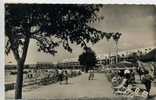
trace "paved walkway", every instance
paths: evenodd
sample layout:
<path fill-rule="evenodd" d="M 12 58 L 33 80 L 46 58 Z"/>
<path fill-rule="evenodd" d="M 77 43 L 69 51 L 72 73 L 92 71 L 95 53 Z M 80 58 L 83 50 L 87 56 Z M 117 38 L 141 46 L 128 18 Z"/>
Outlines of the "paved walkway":
<path fill-rule="evenodd" d="M 108 81 L 105 75 L 106 74 L 100 74 L 96 73 L 95 75 L 95 79 L 93 80 L 88 80 L 88 74 L 83 74 L 80 76 L 70 79 L 70 84 L 66 85 L 65 84 L 61 85 L 58 83 L 40 87 L 32 90 L 30 91 L 25 91 L 28 89 L 23 89 L 23 98 L 37 98 L 42 99 L 59 98 L 63 98 L 84 97 L 111 97 L 113 96 L 112 92 L 111 85 Z M 14 90 L 13 90 L 6 92 L 6 99 L 9 98 L 14 98 Z"/>

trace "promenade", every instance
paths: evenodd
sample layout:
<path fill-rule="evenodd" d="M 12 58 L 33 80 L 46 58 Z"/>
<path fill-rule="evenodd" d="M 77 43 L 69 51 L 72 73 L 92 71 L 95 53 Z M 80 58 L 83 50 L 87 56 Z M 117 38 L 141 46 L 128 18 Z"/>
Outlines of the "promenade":
<path fill-rule="evenodd" d="M 112 92 L 111 83 L 109 82 L 108 81 L 105 75 L 106 74 L 95 73 L 95 79 L 93 80 L 88 80 L 88 74 L 84 73 L 83 74 L 79 76 L 74 78 L 70 78 L 69 80 L 69 84 L 68 85 L 64 84 L 61 85 L 58 83 L 45 86 L 42 86 L 34 89 L 30 89 L 30 87 L 25 87 L 23 90 L 23 98 L 28 99 L 38 99 L 36 98 L 43 99 L 62 98 L 63 98 L 88 97 L 111 97 L 113 96 Z M 14 95 L 15 91 L 13 90 L 6 92 L 6 99 L 13 98 L 14 98 Z"/>
<path fill-rule="evenodd" d="M 72 78 L 69 79 L 69 84 L 64 84 L 60 85 L 59 83 L 47 85 L 46 86 L 42 86 L 36 87 L 38 86 L 32 86 L 24 87 L 23 90 L 23 98 L 27 100 L 28 99 L 36 99 L 40 100 L 51 99 L 55 99 L 72 98 L 85 98 L 83 97 L 92 98 L 109 97 L 113 97 L 112 91 L 111 84 L 107 79 L 107 78 L 104 73 L 95 73 L 95 79 L 93 80 L 88 80 L 88 74 L 84 73 L 82 75 Z M 155 100 L 156 98 L 156 89 L 155 82 L 153 82 L 151 90 L 151 96 L 149 100 Z M 13 99 L 15 91 L 14 90 L 10 90 L 10 91 L 5 92 L 6 99 Z M 143 87 L 143 85 L 139 84 L 141 85 L 137 84 L 140 86 Z M 136 80 L 139 80 L 139 78 L 138 76 Z"/>

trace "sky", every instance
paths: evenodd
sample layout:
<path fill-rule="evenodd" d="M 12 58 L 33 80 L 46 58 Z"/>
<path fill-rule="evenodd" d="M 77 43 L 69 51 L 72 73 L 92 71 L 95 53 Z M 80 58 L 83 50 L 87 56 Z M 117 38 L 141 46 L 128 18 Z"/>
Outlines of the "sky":
<path fill-rule="evenodd" d="M 97 14 L 100 16 L 104 16 L 104 19 L 99 22 L 96 22 L 88 25 L 104 32 L 118 32 L 122 33 L 122 35 L 118 43 L 119 51 L 127 51 L 127 50 L 143 48 L 150 47 L 156 47 L 156 7 L 151 5 L 152 6 L 146 5 L 142 6 L 136 5 L 104 5 Z M 30 43 L 26 60 L 25 64 L 34 64 L 38 62 L 47 62 L 56 63 L 61 62 L 65 59 L 77 58 L 83 51 L 83 49 L 79 46 L 74 45 L 72 44 L 73 51 L 74 52 L 70 53 L 63 49 L 63 47 L 61 46 L 57 48 L 58 52 L 55 56 L 50 55 L 45 53 L 42 53 L 37 51 L 37 47 L 35 43 L 36 42 L 32 40 Z M 111 53 L 115 52 L 115 44 L 113 40 L 112 41 L 111 39 L 109 43 L 104 39 L 95 44 L 96 45 L 87 44 L 95 51 L 96 55 L 103 55 L 108 53 L 110 47 Z M 5 64 L 10 64 L 8 62 L 12 61 L 12 64 L 16 64 L 16 62 L 14 58 L 12 53 L 9 54 L 9 55 L 5 57 Z"/>

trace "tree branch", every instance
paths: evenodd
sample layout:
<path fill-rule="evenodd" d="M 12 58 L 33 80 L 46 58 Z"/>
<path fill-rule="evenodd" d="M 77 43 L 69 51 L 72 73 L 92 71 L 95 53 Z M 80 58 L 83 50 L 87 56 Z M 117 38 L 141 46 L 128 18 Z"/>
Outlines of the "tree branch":
<path fill-rule="evenodd" d="M 17 62 L 18 61 L 20 60 L 20 57 L 17 51 L 18 50 L 15 50 L 11 45 L 11 49 L 13 52 L 14 56 Z"/>
<path fill-rule="evenodd" d="M 39 33 L 40 33 L 41 29 L 42 28 L 38 29 L 37 31 L 33 32 L 31 32 L 31 36 L 32 35 Z"/>
<path fill-rule="evenodd" d="M 24 44 L 23 51 L 21 59 L 23 61 L 25 61 L 27 53 L 30 40 L 30 39 L 31 38 L 27 37 L 26 36 Z"/>
<path fill-rule="evenodd" d="M 86 46 L 87 48 L 87 45 L 84 40 L 80 37 L 80 39 L 83 43 L 85 48 Z"/>
<path fill-rule="evenodd" d="M 18 55 L 18 50 L 15 48 L 13 43 L 14 43 L 12 39 L 11 35 L 8 36 L 9 40 L 7 41 L 10 41 L 10 47 L 13 53 L 16 60 L 18 61 L 20 58 L 19 53 Z"/>
<path fill-rule="evenodd" d="M 41 37 L 37 37 L 33 35 L 32 34 L 31 38 L 38 41 L 39 42 L 43 45 L 45 45 L 43 42 L 43 37 L 41 40 Z"/>

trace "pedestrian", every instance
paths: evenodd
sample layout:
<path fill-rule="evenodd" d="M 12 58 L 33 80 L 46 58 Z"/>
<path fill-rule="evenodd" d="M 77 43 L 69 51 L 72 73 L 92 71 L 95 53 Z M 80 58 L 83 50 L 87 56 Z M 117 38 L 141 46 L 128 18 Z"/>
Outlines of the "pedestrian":
<path fill-rule="evenodd" d="M 137 71 L 139 75 L 140 79 L 140 82 L 142 80 L 142 76 L 144 72 L 144 69 L 140 67 L 138 67 Z"/>
<path fill-rule="evenodd" d="M 130 79 L 132 84 L 136 83 L 135 82 L 135 73 L 132 69 L 131 71 L 131 75 Z"/>
<path fill-rule="evenodd" d="M 118 71 L 119 76 L 122 78 L 124 77 L 124 70 L 122 69 Z"/>
<path fill-rule="evenodd" d="M 112 79 L 112 85 L 113 87 L 118 86 L 121 82 L 121 77 L 117 74 L 115 74 Z"/>
<path fill-rule="evenodd" d="M 144 64 L 140 61 L 137 59 L 138 68 L 137 71 L 139 75 L 140 78 L 140 82 L 142 80 L 142 76 L 144 73 L 145 69 L 144 68 Z"/>
<path fill-rule="evenodd" d="M 66 83 L 67 85 L 68 83 L 68 74 L 67 70 L 64 71 L 64 75 Z"/>
<path fill-rule="evenodd" d="M 124 76 L 127 81 L 126 82 L 126 86 L 128 86 L 130 82 L 130 70 L 128 69 L 127 68 L 124 72 Z"/>
<path fill-rule="evenodd" d="M 147 93 L 148 91 L 148 96 L 149 96 L 151 88 L 151 84 L 153 79 L 151 75 L 150 76 L 149 71 L 145 71 L 145 74 L 142 80 L 142 81 L 145 86 Z"/>
<path fill-rule="evenodd" d="M 130 77 L 130 71 L 131 70 L 127 69 L 124 71 L 124 75 L 126 79 L 129 79 Z"/>
<path fill-rule="evenodd" d="M 92 80 L 94 79 L 94 70 L 92 68 L 89 72 L 89 78 L 87 79 Z"/>
<path fill-rule="evenodd" d="M 60 86 L 62 84 L 63 78 L 63 72 L 60 68 L 58 71 L 59 80 Z"/>

